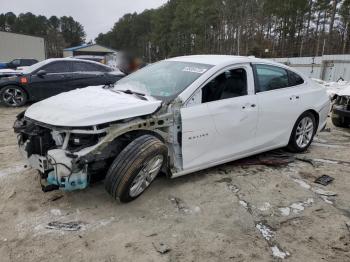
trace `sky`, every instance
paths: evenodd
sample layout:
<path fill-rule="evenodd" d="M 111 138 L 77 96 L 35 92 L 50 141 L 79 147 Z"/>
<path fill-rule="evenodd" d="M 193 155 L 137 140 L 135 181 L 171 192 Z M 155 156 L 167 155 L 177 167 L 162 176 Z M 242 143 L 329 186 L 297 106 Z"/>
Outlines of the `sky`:
<path fill-rule="evenodd" d="M 95 39 L 99 33 L 104 33 L 108 31 L 113 27 L 114 23 L 126 13 L 141 12 L 146 9 L 156 8 L 167 2 L 167 0 L 0 0 L 0 13 L 5 13 L 11 11 L 17 15 L 20 13 L 31 12 L 36 15 L 44 15 L 48 17 L 55 15 L 59 17 L 64 16 L 71 16 L 83 25 L 87 35 L 86 39 L 87 41 Z"/>

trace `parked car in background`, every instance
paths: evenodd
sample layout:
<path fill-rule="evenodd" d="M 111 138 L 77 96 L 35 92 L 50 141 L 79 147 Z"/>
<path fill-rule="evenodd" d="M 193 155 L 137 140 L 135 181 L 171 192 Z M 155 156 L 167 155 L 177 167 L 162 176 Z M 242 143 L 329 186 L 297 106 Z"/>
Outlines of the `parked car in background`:
<path fill-rule="evenodd" d="M 86 55 L 80 55 L 71 57 L 72 58 L 85 60 L 98 62 L 104 64 L 105 64 L 105 58 L 104 56 L 100 56 Z"/>
<path fill-rule="evenodd" d="M 60 58 L 62 59 L 50 59 L 37 63 L 18 72 L 14 76 L 0 78 L 0 98 L 2 103 L 7 106 L 16 107 L 25 105 L 29 101 L 38 101 L 58 94 L 64 92 L 73 90 L 77 88 L 83 88 L 88 86 L 107 85 L 114 83 L 125 75 L 121 72 L 97 62 L 75 59 Z"/>
<path fill-rule="evenodd" d="M 0 63 L 0 69 L 15 69 L 19 67 L 23 67 L 30 66 L 38 62 L 38 60 L 34 59 L 25 59 L 21 58 L 19 59 L 15 59 L 10 62 L 6 63 Z"/>
<path fill-rule="evenodd" d="M 18 70 L 8 69 L 0 69 L 0 79 L 4 77 L 7 77 L 19 74 L 21 72 L 16 71 Z"/>
<path fill-rule="evenodd" d="M 33 168 L 40 171 L 43 190 L 60 189 L 70 191 L 87 187 L 91 181 L 102 175 L 105 175 L 105 187 L 112 197 L 123 202 L 129 202 L 141 195 L 150 185 L 161 170 L 172 178 L 277 148 L 286 147 L 293 152 L 302 152 L 308 149 L 316 133 L 324 128 L 330 108 L 330 100 L 324 88 L 291 68 L 280 64 L 250 57 L 204 55 L 173 58 L 153 64 L 127 76 L 108 88 L 92 87 L 65 93 L 34 104 L 17 117 L 14 127 L 17 134 L 19 147 Z"/>
<path fill-rule="evenodd" d="M 340 90 L 335 93 L 334 98 L 332 109 L 332 122 L 335 126 L 340 127 L 349 127 L 350 125 L 350 86 L 348 86 Z"/>

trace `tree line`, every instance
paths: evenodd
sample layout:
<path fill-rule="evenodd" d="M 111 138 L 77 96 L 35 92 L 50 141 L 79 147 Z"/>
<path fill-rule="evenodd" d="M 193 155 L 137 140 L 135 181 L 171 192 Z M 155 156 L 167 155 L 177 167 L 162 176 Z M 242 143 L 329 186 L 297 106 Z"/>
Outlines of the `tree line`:
<path fill-rule="evenodd" d="M 63 17 L 51 16 L 50 18 L 40 15 L 37 16 L 29 12 L 27 13 L 22 13 L 17 16 L 11 12 L 0 14 L 0 31 L 26 34 L 43 37 L 45 40 L 45 44 L 47 57 L 61 57 L 63 49 L 68 47 L 80 45 L 84 43 L 86 34 L 82 25 L 70 16 L 61 16 Z"/>
<path fill-rule="evenodd" d="M 118 50 L 126 50 L 152 61 L 178 55 L 200 54 L 207 53 L 242 55 L 253 55 L 261 57 L 279 57 L 316 56 L 324 54 L 342 54 L 350 52 L 350 0 L 227 0 L 170 0 L 158 9 L 147 10 L 141 13 L 126 14 L 117 22 L 109 32 L 99 34 L 95 41 Z"/>

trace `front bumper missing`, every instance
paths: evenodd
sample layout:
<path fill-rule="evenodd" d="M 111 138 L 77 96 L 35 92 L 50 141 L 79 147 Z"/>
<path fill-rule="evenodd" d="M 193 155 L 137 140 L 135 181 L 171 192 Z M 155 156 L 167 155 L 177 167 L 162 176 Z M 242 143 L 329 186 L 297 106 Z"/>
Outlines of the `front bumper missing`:
<path fill-rule="evenodd" d="M 66 191 L 72 191 L 86 188 L 89 183 L 88 179 L 87 164 L 83 165 L 76 165 L 73 158 L 67 156 L 66 151 L 62 149 L 49 150 L 46 157 L 34 154 L 29 157 L 25 150 L 26 144 L 22 144 L 24 145 L 20 145 L 20 151 L 23 156 L 28 162 L 31 167 L 39 171 L 41 176 L 41 183 L 43 191 L 46 192 L 58 189 Z"/>

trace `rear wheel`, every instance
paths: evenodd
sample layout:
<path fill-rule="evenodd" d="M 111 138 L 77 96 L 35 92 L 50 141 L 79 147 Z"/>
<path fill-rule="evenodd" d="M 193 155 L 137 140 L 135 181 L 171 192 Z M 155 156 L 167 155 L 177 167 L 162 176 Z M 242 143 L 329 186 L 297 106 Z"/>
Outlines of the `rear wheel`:
<path fill-rule="evenodd" d="M 154 180 L 166 162 L 167 152 L 167 146 L 154 136 L 149 135 L 145 135 L 136 139 L 123 149 L 113 162 L 107 173 L 105 180 L 105 187 L 107 192 L 111 194 L 113 198 L 118 199 L 122 202 L 129 202 L 140 196 L 150 185 Z"/>
<path fill-rule="evenodd" d="M 310 112 L 306 112 L 300 116 L 296 122 L 296 123 L 293 129 L 287 149 L 293 152 L 297 153 L 306 151 L 312 142 L 314 136 L 317 130 L 316 120 L 315 119 L 314 115 Z"/>
<path fill-rule="evenodd" d="M 7 106 L 12 107 L 17 107 L 24 106 L 26 103 L 28 98 L 26 93 L 21 87 L 15 86 L 8 86 L 1 89 L 0 93 L 1 103 L 2 103 Z"/>

